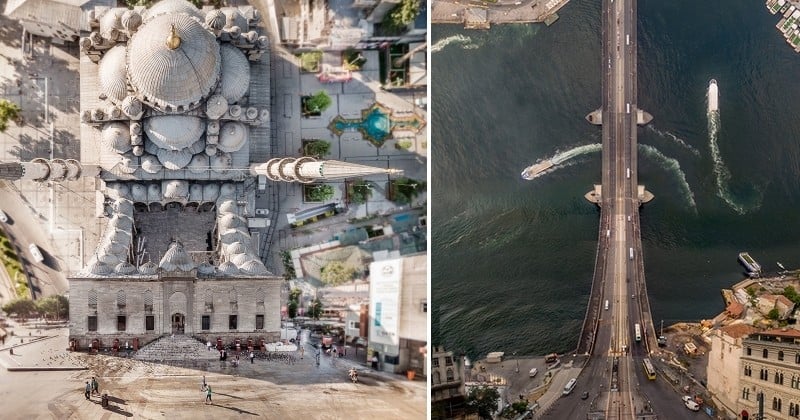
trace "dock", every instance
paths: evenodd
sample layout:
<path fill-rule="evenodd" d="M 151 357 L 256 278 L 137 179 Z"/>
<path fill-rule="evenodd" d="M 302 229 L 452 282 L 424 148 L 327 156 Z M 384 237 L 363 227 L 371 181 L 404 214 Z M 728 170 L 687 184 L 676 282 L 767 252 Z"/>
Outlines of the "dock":
<path fill-rule="evenodd" d="M 492 24 L 526 23 L 544 23 L 549 26 L 558 19 L 557 11 L 567 4 L 569 0 L 550 0 L 546 2 L 539 0 L 529 0 L 519 1 L 501 0 L 495 3 L 479 1 L 439 0 L 432 0 L 431 7 L 431 22 L 435 24 L 462 24 L 467 29 L 490 29 Z"/>

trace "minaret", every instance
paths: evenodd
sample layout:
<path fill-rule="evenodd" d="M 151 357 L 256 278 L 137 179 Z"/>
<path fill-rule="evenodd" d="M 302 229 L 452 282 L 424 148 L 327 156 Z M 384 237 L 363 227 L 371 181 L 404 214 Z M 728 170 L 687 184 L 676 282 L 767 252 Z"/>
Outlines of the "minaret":
<path fill-rule="evenodd" d="M 76 180 L 81 176 L 82 168 L 79 162 L 73 159 L 68 159 L 64 160 L 58 159 L 49 160 L 38 158 L 28 162 L 4 162 L 0 163 L 0 179 L 15 181 L 18 180 L 30 180 L 42 182 L 50 180 L 55 181 L 70 180 Z"/>
<path fill-rule="evenodd" d="M 319 160 L 309 157 L 299 158 L 274 158 L 263 164 L 251 166 L 251 174 L 256 175 L 264 175 L 271 180 L 278 181 L 309 183 L 320 180 L 330 180 L 381 174 L 400 174 L 402 170 L 379 168 L 358 164 L 332 160 Z"/>

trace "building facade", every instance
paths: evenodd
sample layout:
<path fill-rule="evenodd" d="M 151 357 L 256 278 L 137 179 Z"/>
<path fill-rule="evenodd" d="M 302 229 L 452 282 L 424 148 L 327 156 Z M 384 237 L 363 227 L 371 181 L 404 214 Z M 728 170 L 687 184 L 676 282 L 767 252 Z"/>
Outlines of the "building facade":
<path fill-rule="evenodd" d="M 741 371 L 740 366 L 743 346 L 742 342 L 747 335 L 757 331 L 753 326 L 742 323 L 736 323 L 719 328 L 713 331 L 710 336 L 711 342 L 711 349 L 708 356 L 707 377 L 707 387 L 717 405 L 725 410 L 730 415 L 735 416 L 738 397 L 740 390 L 740 381 Z"/>
<path fill-rule="evenodd" d="M 778 418 L 783 419 L 800 418 L 800 330 L 783 328 L 753 333 L 742 341 L 743 351 L 739 368 L 739 388 L 735 395 L 736 407 L 735 414 L 747 418 L 753 418 L 757 415 L 758 398 L 762 396 L 764 403 L 764 413 L 767 418 Z"/>

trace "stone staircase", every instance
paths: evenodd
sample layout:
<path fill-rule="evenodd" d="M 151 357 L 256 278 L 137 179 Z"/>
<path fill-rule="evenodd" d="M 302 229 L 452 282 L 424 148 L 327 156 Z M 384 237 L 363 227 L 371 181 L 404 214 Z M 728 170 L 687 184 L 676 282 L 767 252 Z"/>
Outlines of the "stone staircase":
<path fill-rule="evenodd" d="M 163 361 L 167 360 L 174 361 L 199 361 L 218 360 L 219 354 L 215 350 L 209 351 L 205 345 L 192 337 L 184 335 L 166 335 L 149 344 L 142 348 L 134 355 L 134 359 L 150 361 Z"/>

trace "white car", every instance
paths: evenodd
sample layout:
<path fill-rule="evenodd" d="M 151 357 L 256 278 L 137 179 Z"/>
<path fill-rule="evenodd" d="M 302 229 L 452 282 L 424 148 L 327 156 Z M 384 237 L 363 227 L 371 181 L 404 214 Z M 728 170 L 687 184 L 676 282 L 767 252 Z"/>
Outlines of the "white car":
<path fill-rule="evenodd" d="M 44 261 L 44 258 L 39 248 L 33 243 L 29 245 L 29 250 L 33 259 L 37 262 L 41 262 L 40 263 Z"/>
<path fill-rule="evenodd" d="M 5 212 L 1 210 L 0 211 L 0 222 L 5 223 L 9 222 L 8 221 L 8 218 Z"/>
<path fill-rule="evenodd" d="M 538 372 L 538 369 L 536 368 L 532 368 L 529 372 L 529 377 L 532 378 L 536 376 Z"/>
<path fill-rule="evenodd" d="M 690 396 L 685 396 L 681 398 L 683 399 L 684 404 L 689 410 L 694 411 L 699 411 L 700 407 L 698 403 L 694 401 L 694 399 Z"/>

